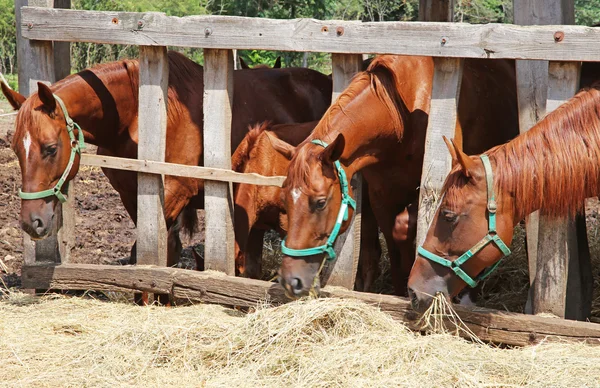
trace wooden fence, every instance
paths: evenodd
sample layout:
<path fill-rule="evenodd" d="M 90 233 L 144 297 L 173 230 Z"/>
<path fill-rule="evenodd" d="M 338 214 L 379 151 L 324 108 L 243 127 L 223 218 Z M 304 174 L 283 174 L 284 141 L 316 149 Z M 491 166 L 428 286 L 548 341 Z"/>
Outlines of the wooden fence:
<path fill-rule="evenodd" d="M 68 249 L 60 248 L 63 265 L 32 263 L 33 251 L 29 250 L 23 273 L 23 286 L 31 288 L 75 288 L 137 290 L 165 293 L 197 300 L 229 304 L 252 305 L 261 297 L 283 302 L 280 286 L 265 282 L 149 266 L 164 266 L 166 262 L 166 233 L 161 203 L 162 177 L 167 174 L 205 179 L 206 238 L 205 267 L 234 275 L 231 182 L 280 185 L 282 177 L 267 177 L 231 172 L 230 143 L 233 62 L 232 49 L 332 52 L 334 99 L 344 89 L 353 74 L 360 70 L 361 54 L 394 54 L 435 56 L 435 69 L 421 189 L 417 242 L 422 242 L 431 211 L 426 205 L 438 193 L 451 162 L 442 140 L 442 133 L 452 138 L 455 126 L 463 58 L 504 58 L 549 61 L 548 110 L 570 97 L 576 89 L 579 61 L 600 61 L 600 29 L 577 26 L 470 25 L 439 22 L 385 22 L 369 23 L 304 19 L 287 20 L 210 16 L 169 17 L 161 13 L 104 12 L 33 7 L 22 7 L 17 28 L 30 45 L 46 46 L 46 55 L 52 55 L 52 42 L 84 42 L 140 45 L 139 138 L 138 160 L 89 155 L 82 157 L 82 164 L 138 171 L 138 232 L 137 245 L 138 267 L 111 267 L 68 264 Z M 205 168 L 164 163 L 167 73 L 166 46 L 203 47 L 205 60 L 204 131 Z M 498 342 L 521 344 L 539 341 L 547 335 L 579 339 L 600 343 L 600 325 L 469 309 L 459 308 L 464 319 L 485 339 Z M 346 240 L 328 283 L 353 288 L 360 232 L 357 211 L 350 233 L 355 236 Z M 551 301 L 549 311 L 557 315 L 570 317 L 565 306 L 578 295 L 567 296 L 567 279 L 570 274 L 573 257 L 553 255 L 557 279 L 552 286 L 553 294 L 538 302 Z M 330 294 L 361 299 L 384 306 L 402 306 L 395 317 L 414 323 L 414 314 L 408 312 L 408 302 L 400 298 L 339 291 Z M 451 10 L 432 9 L 441 6 L 452 7 L 452 1 L 421 0 L 424 20 L 451 15 Z M 552 224 L 541 222 L 539 230 L 559 231 L 560 236 L 553 238 L 555 245 L 566 244 L 570 222 Z M 73 236 L 73 214 L 66 215 L 58 239 L 61 246 L 69 245 L 68 236 Z M 519 102 L 521 112 L 533 104 L 533 98 L 521 96 L 525 77 L 521 70 Z M 515 13 L 519 12 L 519 4 L 533 3 L 540 7 L 552 8 L 547 2 L 515 0 Z M 28 59 L 35 65 L 49 59 L 37 54 Z M 542 275 L 533 268 L 532 279 Z M 558 24 L 570 22 L 560 19 Z"/>

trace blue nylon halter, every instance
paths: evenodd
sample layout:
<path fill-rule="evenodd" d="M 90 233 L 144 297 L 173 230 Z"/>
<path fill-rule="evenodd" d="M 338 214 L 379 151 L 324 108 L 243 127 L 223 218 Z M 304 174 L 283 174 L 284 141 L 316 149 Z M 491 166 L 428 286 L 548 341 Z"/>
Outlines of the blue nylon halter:
<path fill-rule="evenodd" d="M 486 176 L 487 190 L 488 229 L 488 234 L 470 249 L 454 261 L 450 261 L 424 249 L 423 246 L 419 246 L 417 252 L 421 256 L 445 267 L 449 268 L 460 278 L 472 288 L 476 287 L 479 282 L 489 276 L 498 266 L 504 257 L 508 256 L 511 252 L 508 247 L 497 234 L 496 229 L 496 218 L 497 204 L 495 200 L 493 188 L 493 174 L 491 165 L 488 156 L 484 154 L 480 156 L 484 166 Z M 460 267 L 472 257 L 490 243 L 494 243 L 503 254 L 503 257 L 493 265 L 485 270 L 473 279 Z"/>
<path fill-rule="evenodd" d="M 337 216 L 336 223 L 326 243 L 323 245 L 315 247 L 302 249 L 292 249 L 285 246 L 286 239 L 284 238 L 281 244 L 281 249 L 282 253 L 288 256 L 302 257 L 316 255 L 324 253 L 328 254 L 328 260 L 334 260 L 336 257 L 335 251 L 333 247 L 342 225 L 342 223 L 348 219 L 348 206 L 349 206 L 356 210 L 356 202 L 349 194 L 347 177 L 339 161 L 335 161 L 334 164 L 340 181 L 340 185 L 342 196 L 341 206 Z M 328 144 L 320 140 L 312 140 L 312 143 L 326 148 Z"/>

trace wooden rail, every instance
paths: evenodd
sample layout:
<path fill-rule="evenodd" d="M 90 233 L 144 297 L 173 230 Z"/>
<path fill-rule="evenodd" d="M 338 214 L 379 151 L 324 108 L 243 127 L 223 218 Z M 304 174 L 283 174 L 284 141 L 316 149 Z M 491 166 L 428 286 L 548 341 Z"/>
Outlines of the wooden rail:
<path fill-rule="evenodd" d="M 133 159 L 89 154 L 83 154 L 81 158 L 81 164 L 91 166 L 133 171 L 154 174 L 159 174 L 193 178 L 227 182 L 250 184 L 281 187 L 286 176 L 265 176 L 254 173 L 240 173 L 230 170 L 218 168 L 184 165 L 165 162 L 159 162 L 148 160 Z"/>
<path fill-rule="evenodd" d="M 367 23 L 348 21 L 325 21 L 310 19 L 281 20 L 277 19 L 218 16 L 195 16 L 181 17 L 167 16 L 162 13 L 141 13 L 49 9 L 23 7 L 20 27 L 24 38 L 42 40 L 159 46 L 197 47 L 215 49 L 255 49 L 360 54 L 365 53 L 414 55 L 473 58 L 503 58 L 526 59 L 600 61 L 600 29 L 580 26 L 522 26 L 506 24 L 475 25 L 456 23 L 414 22 L 379 22 Z"/>
<path fill-rule="evenodd" d="M 201 272 L 172 268 L 163 268 L 151 266 L 115 266 L 75 264 L 27 266 L 23 268 L 22 277 L 23 286 L 28 288 L 92 290 L 145 291 L 159 293 L 169 293 L 176 298 L 197 302 L 254 307 L 266 301 L 274 305 L 290 302 L 279 284 L 257 280 L 228 276 L 217 272 Z M 488 309 L 456 306 L 456 311 L 468 327 L 482 340 L 497 343 L 522 346 L 541 342 L 556 341 L 583 342 L 600 345 L 600 325 L 590 323 L 504 312 Z M 328 297 L 357 299 L 376 306 L 413 329 L 419 330 L 419 315 L 413 311 L 407 299 L 398 297 L 326 288 L 321 294 Z"/>

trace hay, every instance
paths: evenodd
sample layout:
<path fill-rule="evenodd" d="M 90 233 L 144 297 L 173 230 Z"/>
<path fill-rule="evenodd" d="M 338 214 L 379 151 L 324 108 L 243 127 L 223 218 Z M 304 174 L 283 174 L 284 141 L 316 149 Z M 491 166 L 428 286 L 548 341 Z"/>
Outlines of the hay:
<path fill-rule="evenodd" d="M 593 386 L 600 382 L 600 348 L 583 345 L 545 344 L 519 349 L 501 349 L 466 341 L 448 334 L 417 335 L 375 308 L 357 301 L 329 299 L 300 301 L 274 308 L 258 307 L 257 311 L 248 315 L 216 305 L 200 305 L 174 308 L 140 307 L 127 304 L 76 298 L 54 297 L 37 298 L 11 293 L 0 302 L 0 385 L 38 387 L 193 386 L 200 387 L 243 386 L 337 386 L 341 387 L 440 386 Z"/>

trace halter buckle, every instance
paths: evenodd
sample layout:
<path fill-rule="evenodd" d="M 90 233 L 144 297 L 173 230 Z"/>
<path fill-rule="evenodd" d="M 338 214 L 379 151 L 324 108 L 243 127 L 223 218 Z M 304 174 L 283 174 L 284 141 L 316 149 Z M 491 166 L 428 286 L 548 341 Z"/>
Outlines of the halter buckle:
<path fill-rule="evenodd" d="M 488 211 L 493 214 L 495 214 L 497 210 L 497 204 L 495 200 L 490 200 L 487 206 Z"/>

